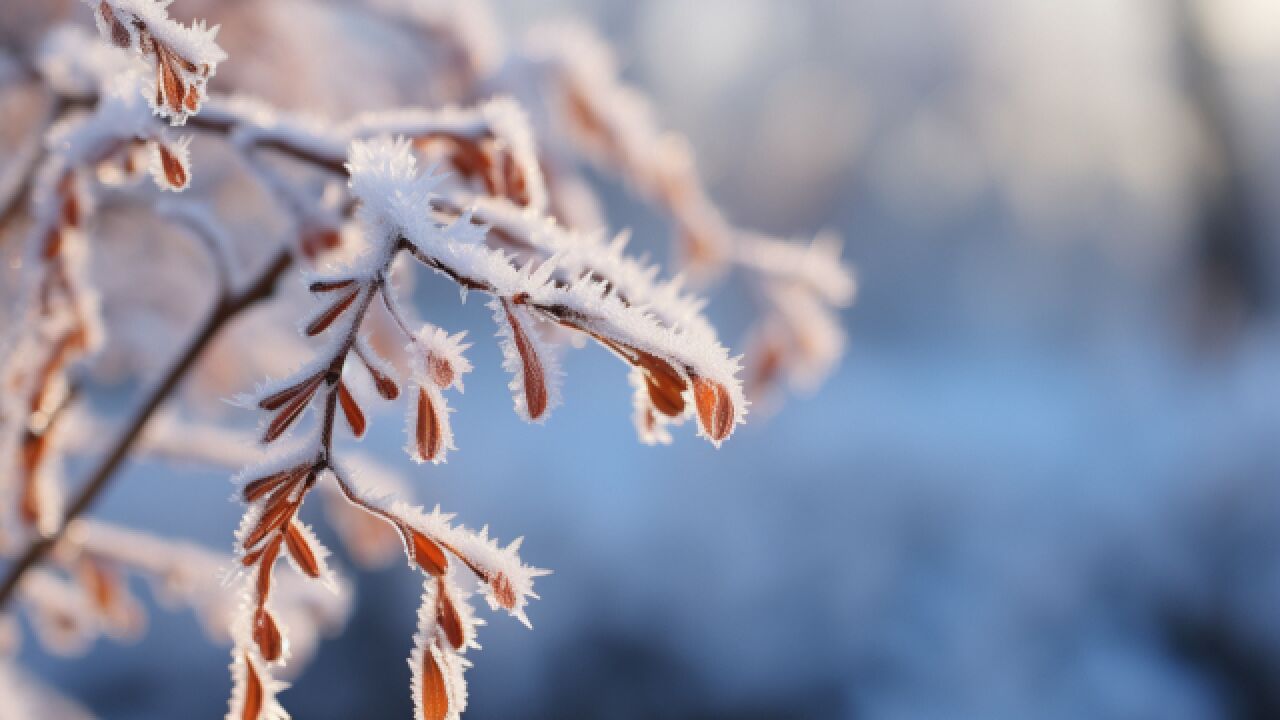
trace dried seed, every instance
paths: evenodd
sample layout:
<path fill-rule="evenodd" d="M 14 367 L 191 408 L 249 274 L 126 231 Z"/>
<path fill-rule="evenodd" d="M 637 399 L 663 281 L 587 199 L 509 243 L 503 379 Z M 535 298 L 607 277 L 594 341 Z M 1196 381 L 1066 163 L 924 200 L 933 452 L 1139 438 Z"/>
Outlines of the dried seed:
<path fill-rule="evenodd" d="M 339 401 L 348 424 L 354 436 L 358 438 L 363 437 L 367 427 L 367 422 L 363 412 L 347 387 L 345 382 L 339 381 L 338 386 Z"/>

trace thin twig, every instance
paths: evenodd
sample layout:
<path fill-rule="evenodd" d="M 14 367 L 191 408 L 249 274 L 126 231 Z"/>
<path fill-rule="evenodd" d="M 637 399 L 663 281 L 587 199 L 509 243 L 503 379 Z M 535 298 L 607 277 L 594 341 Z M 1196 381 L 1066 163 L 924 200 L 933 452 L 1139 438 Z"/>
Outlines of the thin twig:
<path fill-rule="evenodd" d="M 42 561 L 56 544 L 72 521 L 89 509 L 109 484 L 117 468 L 127 456 L 153 414 L 170 396 L 224 326 L 248 308 L 272 295 L 279 279 L 292 264 L 293 258 L 288 249 L 281 249 L 245 290 L 233 295 L 223 295 L 176 361 L 150 391 L 106 456 L 100 462 L 66 510 L 64 520 L 53 534 L 33 541 L 19 559 L 11 565 L 0 587 L 0 611 L 7 604 L 27 571 Z"/>

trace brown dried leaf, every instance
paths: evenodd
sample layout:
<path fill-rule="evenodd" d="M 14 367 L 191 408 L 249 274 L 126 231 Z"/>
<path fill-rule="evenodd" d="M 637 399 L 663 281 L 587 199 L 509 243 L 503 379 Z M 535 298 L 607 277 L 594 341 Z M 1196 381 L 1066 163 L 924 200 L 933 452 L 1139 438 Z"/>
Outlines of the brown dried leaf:
<path fill-rule="evenodd" d="M 668 417 L 679 417 L 685 412 L 686 404 L 684 393 L 687 387 L 687 380 L 670 362 L 654 354 L 635 348 L 625 346 L 620 350 L 616 349 L 618 344 L 608 340 L 601 340 L 629 362 L 643 371 L 645 375 L 646 389 L 654 408 Z"/>
<path fill-rule="evenodd" d="M 265 701 L 265 690 L 261 679 L 248 653 L 244 653 L 242 657 L 246 673 L 244 705 L 241 716 L 242 720 L 259 720 Z"/>
<path fill-rule="evenodd" d="M 448 592 L 447 586 L 442 576 L 437 585 L 438 589 L 437 596 L 436 621 L 443 631 L 448 642 L 456 650 L 461 650 L 466 640 L 461 617 Z"/>
<path fill-rule="evenodd" d="M 439 354 L 431 353 L 427 359 L 427 368 L 432 379 L 432 382 L 442 389 L 452 386 L 456 378 L 456 372 L 452 365 L 447 358 Z"/>
<path fill-rule="evenodd" d="M 323 372 L 319 372 L 302 380 L 259 401 L 258 405 L 261 409 L 270 410 L 275 410 L 281 407 L 300 393 L 307 393 L 314 392 L 323 378 Z"/>
<path fill-rule="evenodd" d="M 339 401 L 348 424 L 355 438 L 362 438 L 367 428 L 367 422 L 363 412 L 344 382 L 340 380 L 338 386 Z"/>
<path fill-rule="evenodd" d="M 317 555 L 295 520 L 287 526 L 285 537 L 287 550 L 302 571 L 311 578 L 320 578 L 321 571 Z"/>
<path fill-rule="evenodd" d="M 172 189 L 179 190 L 186 188 L 189 179 L 187 170 L 178 156 L 171 151 L 165 144 L 159 143 L 158 148 L 163 172 L 166 180 Z"/>
<path fill-rule="evenodd" d="M 420 387 L 417 407 L 416 428 L 416 442 L 419 459 L 426 461 L 437 459 L 442 449 L 443 437 L 440 419 L 437 415 L 437 410 L 427 390 Z"/>
<path fill-rule="evenodd" d="M 119 20 L 107 2 L 104 0 L 98 5 L 98 13 L 108 27 L 110 32 L 110 39 L 113 45 L 122 49 L 126 49 L 131 45 L 129 31 Z"/>
<path fill-rule="evenodd" d="M 241 559 L 241 562 L 244 567 L 251 567 L 258 563 L 266 549 L 266 546 L 253 551 L 245 553 Z"/>
<path fill-rule="evenodd" d="M 333 304 L 306 327 L 305 331 L 308 336 L 316 336 L 327 328 L 352 305 L 361 290 L 357 287 L 345 295 Z"/>
<path fill-rule="evenodd" d="M 655 376 L 645 372 L 645 387 L 653 408 L 669 417 L 679 417 L 685 409 L 685 401 L 682 393 L 678 392 L 679 387 L 670 382 L 656 381 Z"/>
<path fill-rule="evenodd" d="M 139 37 L 139 52 L 144 55 L 152 54 L 156 52 L 156 43 L 145 23 L 135 16 L 132 21 L 132 25 L 137 32 Z M 160 92 L 159 83 L 157 83 L 157 98 L 159 98 Z M 157 100 L 157 107 L 163 103 L 159 100 Z"/>
<path fill-rule="evenodd" d="M 609 337 L 587 327 L 581 319 L 565 309 L 558 307 L 543 307 L 543 311 L 549 311 L 561 325 L 586 333 L 626 362 L 644 371 L 646 380 L 646 388 L 655 409 L 670 417 L 678 417 L 684 413 L 686 404 L 683 395 L 687 387 L 685 376 L 672 363 L 657 355 Z"/>
<path fill-rule="evenodd" d="M 432 646 L 423 649 L 422 656 L 423 667 L 421 669 L 421 695 L 418 699 L 422 715 L 422 720 L 447 720 L 450 716 L 450 707 L 447 687 L 444 671 L 437 656 L 440 651 Z"/>
<path fill-rule="evenodd" d="M 267 662 L 275 662 L 283 656 L 283 637 L 271 612 L 261 608 L 255 615 L 253 631 L 253 638 L 263 657 Z"/>
<path fill-rule="evenodd" d="M 265 537 L 281 527 L 291 516 L 296 505 L 286 500 L 273 505 L 268 505 L 257 525 L 246 537 L 242 545 L 247 550 L 254 547 Z"/>
<path fill-rule="evenodd" d="M 413 560 L 428 574 L 439 577 L 444 575 L 448 566 L 448 560 L 442 548 L 434 541 L 415 529 L 409 527 L 408 531 L 412 544 Z"/>
<path fill-rule="evenodd" d="M 300 393 L 290 401 L 276 416 L 268 426 L 263 438 L 263 442 L 271 442 L 279 438 L 303 412 L 309 404 L 316 388 L 312 387 L 309 391 Z"/>
<path fill-rule="evenodd" d="M 490 584 L 494 594 L 494 598 L 499 604 L 503 608 L 507 610 L 513 610 L 517 603 L 517 598 L 513 587 L 507 575 L 503 572 L 499 572 L 491 579 Z"/>
<path fill-rule="evenodd" d="M 399 394 L 399 387 L 395 380 L 371 364 L 361 354 L 361 358 L 374 383 L 376 389 L 381 397 L 388 400 L 393 400 L 397 398 Z"/>
<path fill-rule="evenodd" d="M 195 64 L 176 52 L 171 48 L 169 48 L 170 58 L 179 64 L 185 72 L 194 74 L 198 72 L 199 68 Z"/>
<path fill-rule="evenodd" d="M 171 111 L 176 114 L 182 114 L 182 105 L 186 92 L 186 87 L 179 76 L 178 72 L 172 67 L 171 53 L 165 45 L 156 42 L 156 48 L 158 84 L 162 85 L 164 96 Z"/>
<path fill-rule="evenodd" d="M 516 317 L 511 307 L 511 301 L 505 298 L 502 302 L 512 333 L 512 339 L 521 359 L 526 408 L 531 420 L 537 420 L 546 412 L 548 404 L 548 393 L 544 369 L 541 360 L 521 323 Z"/>
<path fill-rule="evenodd" d="M 255 502 L 278 488 L 283 484 L 296 479 L 305 471 L 307 466 L 302 465 L 277 472 L 245 484 L 242 490 L 242 497 L 244 502 L 249 503 Z"/>
<path fill-rule="evenodd" d="M 259 608 L 265 605 L 271 588 L 273 567 L 278 557 L 281 545 L 281 541 L 277 540 L 267 546 L 263 556 L 262 561 L 258 568 L 256 587 Z"/>
<path fill-rule="evenodd" d="M 713 442 L 721 442 L 730 435 L 733 425 L 735 412 L 727 389 L 721 383 L 699 376 L 693 376 L 694 397 L 699 421 L 703 429 Z"/>

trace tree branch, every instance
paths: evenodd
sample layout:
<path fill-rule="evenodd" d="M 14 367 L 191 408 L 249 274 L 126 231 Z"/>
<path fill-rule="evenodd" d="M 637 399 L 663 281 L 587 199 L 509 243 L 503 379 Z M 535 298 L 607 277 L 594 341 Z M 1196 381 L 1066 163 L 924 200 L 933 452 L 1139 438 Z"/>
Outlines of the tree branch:
<path fill-rule="evenodd" d="M 244 290 L 232 295 L 223 294 L 182 353 L 165 374 L 153 387 L 110 450 L 97 466 L 66 510 L 64 521 L 52 535 L 34 540 L 20 558 L 11 565 L 0 587 L 0 611 L 12 597 L 26 572 L 43 560 L 56 544 L 72 521 L 89 509 L 107 487 L 116 470 L 128 455 L 154 413 L 170 396 L 224 326 L 248 308 L 272 295 L 279 279 L 292 264 L 292 256 L 287 248 L 279 251 L 260 273 Z"/>

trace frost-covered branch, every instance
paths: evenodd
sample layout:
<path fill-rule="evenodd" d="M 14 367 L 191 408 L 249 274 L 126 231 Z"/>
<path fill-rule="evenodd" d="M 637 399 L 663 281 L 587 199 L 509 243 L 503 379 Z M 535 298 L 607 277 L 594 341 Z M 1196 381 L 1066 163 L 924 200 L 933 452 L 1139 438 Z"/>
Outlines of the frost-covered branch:
<path fill-rule="evenodd" d="M 126 580 L 131 573 L 147 579 L 161 601 L 169 605 L 184 605 L 195 611 L 209 637 L 218 644 L 231 641 L 229 630 L 237 610 L 235 598 L 223 591 L 221 577 L 232 558 L 189 543 L 154 537 L 137 531 L 87 519 L 76 520 L 59 543 L 53 556 L 61 573 L 45 572 L 27 576 L 20 592 L 22 601 L 40 619 L 41 636 L 52 649 L 70 653 L 84 648 L 99 632 L 114 636 L 137 635 L 145 621 L 140 603 L 130 593 Z M 322 634 L 331 633 L 343 625 L 351 607 L 350 594 L 331 592 L 291 577 L 280 587 L 281 613 L 296 630 L 293 651 L 302 661 L 310 656 Z"/>
<path fill-rule="evenodd" d="M 0 606 L 17 591 L 33 613 L 90 614 L 102 629 L 127 630 L 132 611 L 119 573 L 185 578 L 195 593 L 227 597 L 190 579 L 206 573 L 215 559 L 193 547 L 158 548 L 155 540 L 81 518 L 128 455 L 152 452 L 243 464 L 237 493 L 247 507 L 235 541 L 241 596 L 203 612 L 231 636 L 235 687 L 227 717 L 242 720 L 281 719 L 277 670 L 311 643 L 324 618 L 298 618 L 291 610 L 290 586 L 341 590 L 324 548 L 299 513 L 313 489 L 323 493 L 331 520 L 358 558 L 382 560 L 393 542 L 425 579 L 414 650 L 412 690 L 419 719 L 455 720 L 466 706 L 466 654 L 477 646 L 471 592 L 528 625 L 527 605 L 541 571 L 519 558 L 520 540 L 503 545 L 436 509 L 429 512 L 409 501 L 401 485 L 334 442 L 341 425 L 357 439 L 369 429 L 368 395 L 405 402 L 406 451 L 417 463 L 440 463 L 456 448 L 449 401 L 471 369 L 464 335 L 417 321 L 398 299 L 392 272 L 421 265 L 464 290 L 486 294 L 498 328 L 516 411 L 528 421 L 543 422 L 559 401 L 561 341 L 574 335 L 594 341 L 626 362 L 635 395 L 635 424 L 643 442 L 670 442 L 670 428 L 692 418 L 700 434 L 719 447 L 743 421 L 748 407 L 739 366 L 682 282 L 628 255 L 626 234 L 611 237 L 584 219 L 600 217 L 575 162 L 575 153 L 621 176 L 674 217 L 691 269 L 737 267 L 757 279 L 772 333 L 762 337 L 772 369 L 748 373 L 752 387 L 786 367 L 817 373 L 838 354 L 839 328 L 829 308 L 851 301 L 853 281 L 839 264 L 839 245 L 823 241 L 807 248 L 734 230 L 709 200 L 682 139 L 658 131 L 642 97 L 619 83 L 611 61 L 571 34 L 507 54 L 480 5 L 446 0 L 380 0 L 379 11 L 410 20 L 446 51 L 462 99 L 498 96 L 470 108 L 411 108 L 358 114 L 343 122 L 283 111 L 252 98 L 210 96 L 206 85 L 225 56 L 213 40 L 218 28 L 174 23 L 160 0 L 88 0 L 107 46 L 69 30 L 51 35 L 37 68 L 61 104 L 84 109 L 46 134 L 40 172 L 30 184 L 31 218 L 18 319 L 0 366 L 11 393 L 0 406 L 0 458 L 16 458 L 19 513 L 39 532 L 0 585 Z M 161 203 L 155 210 L 186 228 L 207 249 L 217 290 L 214 306 L 176 359 L 149 388 L 63 512 L 56 494 L 57 459 L 64 453 L 71 369 L 90 358 L 101 337 L 95 290 L 86 278 L 87 222 L 106 184 L 128 195 L 146 170 L 163 190 L 182 191 L 191 186 L 190 137 L 173 137 L 173 125 L 215 138 L 289 219 L 288 240 L 247 278 L 221 220 L 202 202 Z M 304 272 L 316 306 L 299 324 L 304 337 L 319 343 L 311 359 L 240 400 L 264 413 L 258 451 L 241 434 L 183 425 L 171 415 L 153 419 L 224 325 L 269 294 L 295 262 Z M 403 355 L 377 336 L 379 318 L 404 339 Z M 324 182 L 299 182 L 290 164 L 303 166 Z M 516 79 L 531 79 L 540 106 L 526 114 L 530 89 Z M 278 578 L 274 567 L 283 556 L 297 575 Z"/>
<path fill-rule="evenodd" d="M 622 81 L 613 52 L 593 31 L 581 24 L 563 22 L 534 28 L 522 43 L 484 65 L 492 70 L 488 76 L 473 76 L 473 84 L 459 93 L 466 97 L 508 92 L 523 101 L 535 119 L 550 212 L 568 226 L 592 231 L 604 225 L 599 206 L 577 168 L 580 159 L 607 173 L 621 177 L 630 188 L 662 209 L 673 220 L 675 252 L 690 276 L 705 280 L 737 269 L 753 287 L 762 312 L 749 334 L 747 357 L 748 396 L 754 400 L 769 400 L 784 377 L 802 388 L 821 383 L 843 350 L 844 336 L 836 312 L 852 303 L 853 273 L 840 262 L 839 243 L 823 235 L 813 241 L 818 252 L 809 252 L 804 243 L 792 243 L 736 228 L 714 203 L 698 172 L 691 145 L 685 137 L 662 128 L 647 96 Z M 455 0 L 381 0 L 380 9 L 418 28 L 425 38 L 446 37 L 455 57 L 496 57 L 493 46 L 501 46 L 499 29 L 482 4 Z M 821 283 L 778 281 L 816 273 L 822 275 Z"/>
<path fill-rule="evenodd" d="M 86 511 L 108 485 L 116 470 L 128 455 L 150 419 L 190 371 L 212 340 L 227 323 L 249 307 L 270 296 L 274 291 L 276 283 L 293 260 L 288 252 L 282 252 L 273 258 L 240 293 L 220 301 L 181 353 L 145 394 L 140 406 L 125 423 L 121 432 L 108 451 L 94 467 L 85 483 L 63 513 L 63 521 L 50 534 L 34 540 L 10 566 L 0 586 L 0 610 L 10 599 L 25 573 L 40 563 L 48 554 L 67 525 Z"/>

